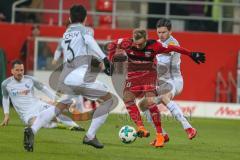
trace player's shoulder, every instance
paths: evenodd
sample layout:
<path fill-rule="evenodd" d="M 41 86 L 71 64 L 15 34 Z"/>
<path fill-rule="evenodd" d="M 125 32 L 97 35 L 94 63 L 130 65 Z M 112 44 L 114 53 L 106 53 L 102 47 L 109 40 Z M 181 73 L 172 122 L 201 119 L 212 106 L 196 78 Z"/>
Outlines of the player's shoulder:
<path fill-rule="evenodd" d="M 24 80 L 28 80 L 35 81 L 37 79 L 35 77 L 28 75 L 24 75 Z"/>
<path fill-rule="evenodd" d="M 9 77 L 2 82 L 1 85 L 3 87 L 7 86 L 9 84 L 13 81 L 13 76 L 12 76 L 10 77 Z"/>
<path fill-rule="evenodd" d="M 89 27 L 85 27 L 85 31 L 84 29 L 85 32 L 84 33 L 89 35 L 94 36 L 94 32 L 93 28 Z"/>
<path fill-rule="evenodd" d="M 176 40 L 178 39 L 176 39 L 172 36 L 171 35 L 167 41 L 167 45 L 174 45 L 179 46 L 179 42 Z"/>

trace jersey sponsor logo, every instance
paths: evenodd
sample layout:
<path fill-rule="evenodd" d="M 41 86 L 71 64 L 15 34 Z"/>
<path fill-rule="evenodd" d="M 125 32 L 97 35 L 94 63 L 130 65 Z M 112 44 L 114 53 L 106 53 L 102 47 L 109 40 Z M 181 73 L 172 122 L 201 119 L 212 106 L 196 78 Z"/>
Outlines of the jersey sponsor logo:
<path fill-rule="evenodd" d="M 225 107 L 220 107 L 215 113 L 216 116 L 240 116 L 240 109 L 239 108 L 235 109 L 231 108 L 227 106 Z"/>
<path fill-rule="evenodd" d="M 18 90 L 12 89 L 11 91 L 11 95 L 14 96 L 21 96 L 19 95 L 23 96 L 28 95 L 26 94 L 30 93 L 31 90 L 28 89 L 24 90 Z"/>

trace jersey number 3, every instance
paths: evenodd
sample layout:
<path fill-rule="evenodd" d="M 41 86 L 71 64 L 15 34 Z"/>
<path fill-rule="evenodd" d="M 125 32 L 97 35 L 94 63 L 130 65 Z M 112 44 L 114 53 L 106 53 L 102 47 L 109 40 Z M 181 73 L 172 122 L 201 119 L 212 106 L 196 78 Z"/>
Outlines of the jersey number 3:
<path fill-rule="evenodd" d="M 66 39 L 65 44 L 68 44 L 67 49 L 69 51 L 70 51 L 72 55 L 72 59 L 71 60 L 67 59 L 68 64 L 69 63 L 73 61 L 75 56 L 74 53 L 73 49 L 70 47 L 71 40 L 67 40 Z"/>

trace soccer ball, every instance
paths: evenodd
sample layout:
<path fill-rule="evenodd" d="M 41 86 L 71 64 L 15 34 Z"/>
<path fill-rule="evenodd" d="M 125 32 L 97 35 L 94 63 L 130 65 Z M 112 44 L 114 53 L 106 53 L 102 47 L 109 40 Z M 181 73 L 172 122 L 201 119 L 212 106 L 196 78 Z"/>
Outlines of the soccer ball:
<path fill-rule="evenodd" d="M 122 127 L 119 132 L 119 137 L 122 142 L 126 144 L 127 144 L 131 143 L 135 141 L 137 137 L 137 133 L 135 129 L 133 127 L 126 125 Z"/>

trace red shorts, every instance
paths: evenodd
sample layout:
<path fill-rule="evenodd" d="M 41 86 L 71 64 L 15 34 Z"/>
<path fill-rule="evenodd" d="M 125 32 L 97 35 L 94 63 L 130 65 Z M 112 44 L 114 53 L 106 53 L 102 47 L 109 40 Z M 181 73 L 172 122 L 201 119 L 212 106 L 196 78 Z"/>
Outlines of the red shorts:
<path fill-rule="evenodd" d="M 136 97 L 140 98 L 144 96 L 146 92 L 156 92 L 156 81 L 157 75 L 156 77 L 156 72 L 148 72 L 144 71 L 146 72 L 130 72 L 128 73 L 128 77 L 126 81 L 125 82 L 125 86 L 124 91 L 129 91 L 133 93 Z"/>

